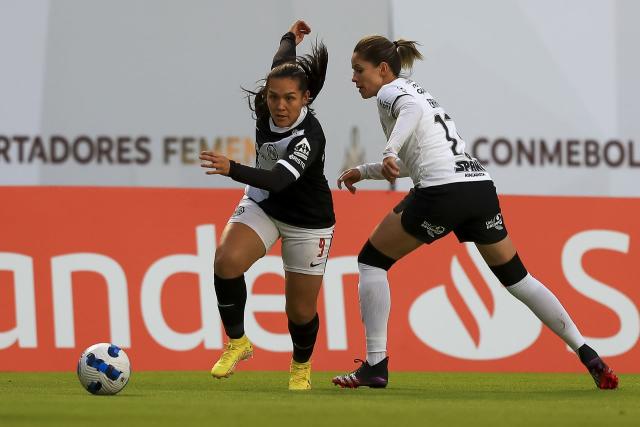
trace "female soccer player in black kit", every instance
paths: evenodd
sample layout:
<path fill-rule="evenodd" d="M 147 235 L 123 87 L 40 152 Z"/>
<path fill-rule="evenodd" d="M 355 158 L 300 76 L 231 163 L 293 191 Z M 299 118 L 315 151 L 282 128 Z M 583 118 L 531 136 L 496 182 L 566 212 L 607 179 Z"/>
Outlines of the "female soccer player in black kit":
<path fill-rule="evenodd" d="M 331 192 L 324 174 L 325 138 L 323 131 L 310 106 L 323 87 L 328 59 L 326 47 L 321 43 L 314 46 L 310 55 L 296 58 L 296 47 L 311 30 L 306 22 L 298 20 L 282 38 L 264 86 L 256 92 L 250 92 L 256 117 L 256 167 L 250 167 L 239 164 L 213 152 L 201 152 L 201 166 L 208 169 L 206 173 L 224 175 L 247 185 L 244 196 L 224 229 L 214 260 L 214 282 L 220 315 L 229 340 L 223 353 L 210 372 L 216 378 L 229 377 L 237 363 L 252 356 L 253 348 L 244 331 L 244 309 L 247 297 L 244 274 L 278 239 L 282 237 L 282 256 L 285 273 L 286 312 L 293 345 L 293 355 L 290 368 L 289 390 L 306 390 L 311 388 L 311 357 L 319 326 L 316 304 L 332 239 L 335 221 Z"/>
<path fill-rule="evenodd" d="M 453 231 L 460 242 L 472 241 L 494 274 L 510 293 L 524 303 L 547 326 L 573 349 L 591 374 L 599 388 L 616 388 L 618 383 L 616 375 L 587 344 L 568 314 L 554 294 L 526 270 L 507 232 L 492 179 L 480 163 L 465 152 L 465 142 L 457 133 L 455 123 L 434 98 L 417 83 L 399 76 L 402 69 L 410 69 L 415 59 L 422 59 L 415 42 L 405 40 L 391 41 L 381 36 L 369 36 L 357 42 L 352 58 L 353 81 L 363 99 L 376 97 L 380 119 L 387 141 L 382 162 L 362 165 L 344 172 L 338 180 L 338 186 L 345 185 L 350 192 L 355 193 L 354 184 L 363 179 L 386 179 L 392 182 L 399 176 L 411 176 L 415 186 L 402 202 L 379 223 L 358 255 L 360 308 L 365 327 L 367 346 L 367 360 L 354 372 L 333 378 L 333 383 L 345 387 L 386 387 L 388 379 L 386 344 L 390 298 L 387 272 L 395 262 L 425 243 L 429 244 Z"/>

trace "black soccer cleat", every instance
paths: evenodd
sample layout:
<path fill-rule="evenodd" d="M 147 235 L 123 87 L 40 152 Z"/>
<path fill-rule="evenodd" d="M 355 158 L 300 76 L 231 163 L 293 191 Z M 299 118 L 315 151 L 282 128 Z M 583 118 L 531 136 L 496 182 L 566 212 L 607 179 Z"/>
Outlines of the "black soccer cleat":
<path fill-rule="evenodd" d="M 618 385 L 619 380 L 612 369 L 606 365 L 602 359 L 599 356 L 596 351 L 586 344 L 583 344 L 577 351 L 578 356 L 589 372 L 594 380 L 597 387 L 601 389 L 616 389 Z"/>
<path fill-rule="evenodd" d="M 601 389 L 616 389 L 618 385 L 619 379 L 611 368 L 606 365 L 600 357 L 596 357 L 585 365 L 594 380 L 597 387 Z"/>
<path fill-rule="evenodd" d="M 360 362 L 361 366 L 352 372 L 348 374 L 337 376 L 332 379 L 332 383 L 343 388 L 356 388 L 365 386 L 372 388 L 386 388 L 388 381 L 388 356 L 384 360 L 372 366 L 365 360 L 357 359 L 353 361 L 357 363 Z"/>

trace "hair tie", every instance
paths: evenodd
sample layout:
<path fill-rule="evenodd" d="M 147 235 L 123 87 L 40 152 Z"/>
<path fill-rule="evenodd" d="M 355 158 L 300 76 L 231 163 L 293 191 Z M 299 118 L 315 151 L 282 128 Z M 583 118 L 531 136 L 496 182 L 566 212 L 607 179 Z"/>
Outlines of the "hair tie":
<path fill-rule="evenodd" d="M 393 41 L 393 43 L 396 49 L 398 48 L 398 42 L 397 41 Z"/>

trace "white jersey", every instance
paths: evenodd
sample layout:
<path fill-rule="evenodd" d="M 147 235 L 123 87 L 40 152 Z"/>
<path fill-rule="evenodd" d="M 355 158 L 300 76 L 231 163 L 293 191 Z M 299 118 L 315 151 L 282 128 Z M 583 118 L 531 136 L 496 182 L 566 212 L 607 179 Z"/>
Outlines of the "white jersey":
<path fill-rule="evenodd" d="M 395 156 L 400 159 L 406 175 L 410 176 L 417 187 L 426 187 L 457 182 L 491 180 L 488 173 L 480 163 L 465 152 L 466 143 L 458 133 L 454 122 L 432 96 L 416 83 L 406 78 L 399 78 L 381 87 L 376 97 L 380 120 L 388 142 L 384 157 Z M 397 119 L 404 114 L 402 121 L 396 130 Z"/>

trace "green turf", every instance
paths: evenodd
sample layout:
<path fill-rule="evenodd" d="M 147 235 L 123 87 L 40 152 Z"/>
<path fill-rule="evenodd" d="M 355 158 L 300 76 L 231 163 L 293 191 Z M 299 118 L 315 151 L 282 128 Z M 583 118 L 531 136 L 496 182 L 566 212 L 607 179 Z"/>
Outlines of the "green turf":
<path fill-rule="evenodd" d="M 358 389 L 339 389 L 330 384 L 332 373 L 315 372 L 313 378 L 314 389 L 309 392 L 288 392 L 286 372 L 255 372 L 241 371 L 228 380 L 214 380 L 205 372 L 136 372 L 124 392 L 115 396 L 93 396 L 82 389 L 74 373 L 0 373 L 0 426 L 5 427 L 17 425 L 105 426 L 116 427 L 127 425 L 231 426 L 368 426 L 381 425 L 392 427 L 461 425 L 468 426 L 581 426 L 640 425 L 640 375 L 621 375 L 621 389 L 614 391 L 596 390 L 589 376 L 574 374 L 493 374 L 461 373 L 392 373 L 390 388 L 382 390 Z"/>

